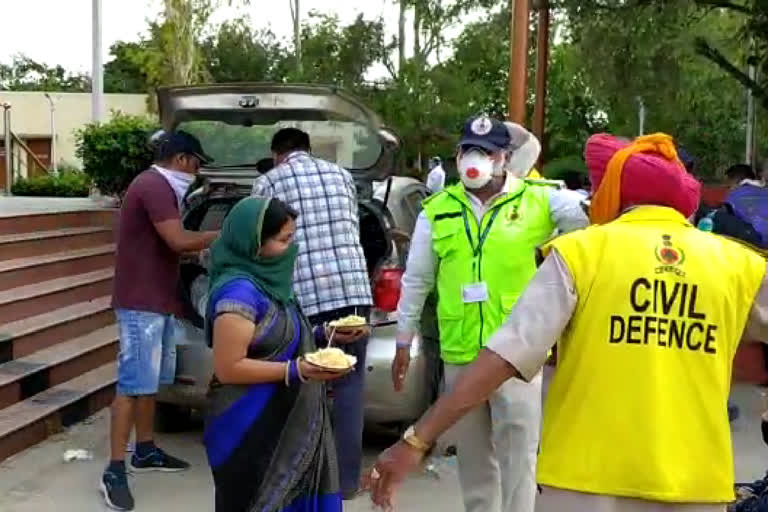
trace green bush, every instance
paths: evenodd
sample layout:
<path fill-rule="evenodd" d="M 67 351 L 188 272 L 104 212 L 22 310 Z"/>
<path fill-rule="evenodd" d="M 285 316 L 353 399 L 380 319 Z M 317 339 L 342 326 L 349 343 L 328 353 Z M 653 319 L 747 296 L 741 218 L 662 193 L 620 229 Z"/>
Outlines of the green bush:
<path fill-rule="evenodd" d="M 569 172 L 576 172 L 580 174 L 587 175 L 587 170 L 586 165 L 581 155 L 572 155 L 553 160 L 544 165 L 543 174 L 546 178 L 553 179 L 562 179 L 565 174 Z"/>
<path fill-rule="evenodd" d="M 57 197 L 89 197 L 91 182 L 89 177 L 81 171 L 73 170 L 64 170 L 56 174 L 49 174 L 28 178 L 21 178 L 15 182 L 12 188 L 12 194 L 20 196 Z"/>
<path fill-rule="evenodd" d="M 83 161 L 83 169 L 103 194 L 121 197 L 135 176 L 149 167 L 153 159 L 152 151 L 147 146 L 148 135 L 159 129 L 159 125 L 146 117 L 125 115 L 120 113 L 114 113 L 112 119 L 105 123 L 93 123 L 76 132 L 77 156 Z"/>

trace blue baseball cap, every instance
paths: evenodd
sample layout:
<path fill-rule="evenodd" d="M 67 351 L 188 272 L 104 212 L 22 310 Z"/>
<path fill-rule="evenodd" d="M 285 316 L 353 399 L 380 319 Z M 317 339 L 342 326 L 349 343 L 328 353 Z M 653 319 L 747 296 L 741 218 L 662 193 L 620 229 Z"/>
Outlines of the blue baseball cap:
<path fill-rule="evenodd" d="M 494 152 L 505 150 L 509 146 L 511 139 L 508 129 L 503 122 L 491 118 L 487 116 L 480 116 L 469 119 L 465 124 L 459 144 L 460 147 L 477 147 Z"/>
<path fill-rule="evenodd" d="M 214 159 L 205 153 L 200 142 L 196 137 L 189 133 L 184 131 L 178 131 L 164 134 L 159 146 L 159 153 L 161 158 L 166 158 L 178 154 L 187 154 L 192 155 L 198 158 L 203 165 L 212 162 Z"/>

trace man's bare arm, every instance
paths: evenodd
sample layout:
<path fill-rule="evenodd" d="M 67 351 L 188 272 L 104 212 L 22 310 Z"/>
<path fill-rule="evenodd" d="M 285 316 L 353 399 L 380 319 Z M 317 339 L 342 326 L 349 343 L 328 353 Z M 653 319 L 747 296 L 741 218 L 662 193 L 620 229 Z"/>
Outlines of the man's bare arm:
<path fill-rule="evenodd" d="M 157 232 L 170 248 L 175 252 L 179 254 L 200 251 L 208 247 L 218 237 L 218 232 L 210 231 L 197 232 L 185 230 L 179 219 L 172 219 L 159 222 L 153 224 Z"/>

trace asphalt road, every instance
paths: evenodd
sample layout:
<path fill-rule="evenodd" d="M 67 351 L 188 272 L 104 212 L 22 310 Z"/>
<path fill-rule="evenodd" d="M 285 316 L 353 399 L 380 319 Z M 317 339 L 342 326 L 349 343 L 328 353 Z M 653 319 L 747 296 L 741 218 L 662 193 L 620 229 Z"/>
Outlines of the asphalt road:
<path fill-rule="evenodd" d="M 98 490 L 98 481 L 107 456 L 108 412 L 102 411 L 87 421 L 0 464 L 0 512 L 33 512 L 64 511 L 92 512 L 105 510 Z M 136 499 L 136 511 L 163 511 L 208 512 L 212 510 L 212 485 L 201 442 L 201 431 L 159 436 L 159 444 L 168 451 L 191 462 L 194 467 L 188 472 L 177 474 L 146 474 L 129 477 Z M 741 416 L 734 424 L 734 437 L 735 464 L 737 480 L 750 480 L 762 476 L 768 466 L 768 447 L 762 442 L 759 425 L 759 414 L 763 399 L 758 388 L 737 385 L 732 396 L 741 408 Z M 454 466 L 444 463 L 440 468 L 440 479 L 425 473 L 413 476 L 406 484 L 400 496 L 398 510 L 417 511 L 461 512 L 462 507 Z M 93 452 L 94 460 L 63 463 L 62 456 L 67 449 L 85 449 Z M 371 511 L 371 504 L 365 495 L 345 505 L 347 512 Z M 369 437 L 366 457 L 369 462 L 388 440 L 380 437 Z"/>

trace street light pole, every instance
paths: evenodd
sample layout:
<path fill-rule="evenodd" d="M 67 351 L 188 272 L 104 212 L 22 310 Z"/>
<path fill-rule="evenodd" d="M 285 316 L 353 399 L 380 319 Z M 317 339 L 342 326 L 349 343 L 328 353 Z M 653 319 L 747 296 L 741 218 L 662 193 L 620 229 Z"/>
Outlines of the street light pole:
<path fill-rule="evenodd" d="M 508 82 L 509 106 L 509 119 L 519 124 L 525 124 L 526 110 L 527 80 L 527 64 L 529 21 L 529 0 L 510 0 L 509 6 L 510 18 L 510 65 Z"/>
<path fill-rule="evenodd" d="M 92 0 L 92 82 L 91 86 L 92 118 L 92 122 L 99 122 L 103 120 L 104 112 L 103 85 L 102 41 L 102 0 Z"/>
<path fill-rule="evenodd" d="M 50 107 L 50 121 L 51 143 L 51 152 L 50 156 L 51 160 L 50 164 L 52 169 L 54 173 L 57 172 L 57 154 L 56 149 L 57 139 L 55 119 L 55 103 L 53 97 L 47 92 L 43 95 L 48 99 Z"/>

